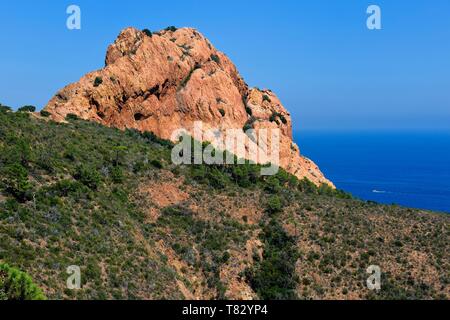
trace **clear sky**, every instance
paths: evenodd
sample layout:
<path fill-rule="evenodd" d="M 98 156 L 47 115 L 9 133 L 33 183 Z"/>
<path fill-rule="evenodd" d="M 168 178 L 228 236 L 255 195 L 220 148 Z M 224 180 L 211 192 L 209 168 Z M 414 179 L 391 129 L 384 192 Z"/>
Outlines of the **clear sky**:
<path fill-rule="evenodd" d="M 170 25 L 195 27 L 212 41 L 216 47 L 227 54 L 235 63 L 249 85 L 273 89 L 293 116 L 295 129 L 450 129 L 450 0 L 389 0 L 385 1 L 343 0 L 278 1 L 248 0 L 206 1 L 202 0 L 138 1 L 74 0 L 70 1 L 40 0 L 0 1 L 0 72 L 0 103 L 16 107 L 29 103 L 41 107 L 62 87 L 77 80 L 86 73 L 103 67 L 106 49 L 122 28 L 129 26 L 159 30 Z M 72 4 L 80 5 L 82 14 L 82 30 L 72 32 L 66 28 L 66 8 Z M 382 12 L 382 30 L 368 30 L 366 9 L 371 4 L 380 5 Z"/>

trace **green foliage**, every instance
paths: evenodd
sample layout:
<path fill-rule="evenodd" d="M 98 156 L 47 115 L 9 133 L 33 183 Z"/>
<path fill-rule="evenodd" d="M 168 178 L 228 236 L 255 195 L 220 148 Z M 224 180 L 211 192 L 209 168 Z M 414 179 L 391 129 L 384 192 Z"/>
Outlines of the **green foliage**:
<path fill-rule="evenodd" d="M 264 228 L 260 238 L 265 244 L 263 256 L 263 260 L 250 269 L 246 270 L 246 277 L 249 283 L 261 299 L 270 300 L 296 299 L 297 297 L 295 290 L 297 285 L 298 280 L 295 274 L 295 267 L 298 256 L 295 240 L 286 233 L 283 228 L 277 220 L 272 219 Z"/>
<path fill-rule="evenodd" d="M 30 276 L 22 272 L 3 263 L 0 263 L 0 300 L 45 300 L 46 298 L 42 292 L 33 282 Z"/>
<path fill-rule="evenodd" d="M 264 189 L 270 193 L 275 194 L 281 191 L 281 186 L 280 181 L 277 176 L 269 176 L 266 180 L 266 182 L 264 188 Z"/>
<path fill-rule="evenodd" d="M 139 135 L 147 141 L 151 143 L 155 143 L 160 145 L 171 149 L 174 146 L 172 142 L 171 141 L 162 139 L 158 137 L 152 132 L 144 132 L 142 133 L 138 132 L 135 134 Z"/>
<path fill-rule="evenodd" d="M 145 29 L 142 31 L 146 36 L 151 37 L 154 35 L 152 33 L 149 29 Z"/>
<path fill-rule="evenodd" d="M 124 180 L 124 172 L 122 168 L 118 166 L 114 166 L 111 170 L 111 178 L 114 183 L 122 183 Z"/>
<path fill-rule="evenodd" d="M 249 130 L 253 129 L 253 127 L 250 123 L 246 123 L 243 128 L 243 131 L 246 132 Z"/>
<path fill-rule="evenodd" d="M 97 76 L 94 81 L 93 86 L 96 87 L 100 86 L 103 82 L 103 81 L 102 77 Z"/>
<path fill-rule="evenodd" d="M 4 190 L 18 200 L 18 201 L 23 202 L 30 198 L 29 192 L 32 187 L 29 181 L 28 176 L 28 172 L 25 167 L 18 163 L 14 163 L 6 166 L 3 170 L 3 178 L 2 182 Z"/>
<path fill-rule="evenodd" d="M 334 194 L 335 190 L 330 186 L 326 184 L 321 184 L 318 190 L 318 193 L 321 195 L 325 195 L 332 196 Z"/>
<path fill-rule="evenodd" d="M 11 112 L 12 110 L 12 108 L 8 106 L 2 105 L 0 102 L 0 113 L 2 113 Z"/>
<path fill-rule="evenodd" d="M 270 97 L 269 96 L 265 94 L 264 96 L 263 94 L 263 102 L 266 101 L 270 103 L 271 101 Z"/>
<path fill-rule="evenodd" d="M 220 62 L 220 57 L 217 55 L 213 54 L 210 56 L 211 60 L 220 65 L 221 61 Z"/>
<path fill-rule="evenodd" d="M 113 162 L 113 164 L 115 167 L 121 165 L 122 163 L 122 159 L 127 150 L 127 148 L 128 147 L 119 145 L 120 146 L 115 146 L 114 145 L 113 150 L 115 154 Z"/>
<path fill-rule="evenodd" d="M 161 163 L 162 162 L 156 159 L 153 160 L 150 161 L 152 162 L 150 162 L 152 166 L 158 169 L 162 169 L 163 168 L 163 164 Z"/>
<path fill-rule="evenodd" d="M 51 116 L 51 113 L 47 111 L 43 110 L 42 111 L 41 109 L 40 114 L 42 117 L 47 117 Z"/>
<path fill-rule="evenodd" d="M 180 84 L 180 87 L 183 88 L 187 85 L 191 78 L 193 74 L 196 70 L 201 68 L 201 65 L 197 63 L 196 63 L 194 67 L 190 70 L 189 74 L 184 78 Z"/>
<path fill-rule="evenodd" d="M 446 276 L 448 227 L 448 216 L 397 207 L 372 204 L 352 199 L 346 193 L 323 186 L 319 188 L 307 179 L 299 180 L 282 169 L 272 177 L 261 176 L 261 164 L 173 166 L 170 161 L 172 143 L 158 138 L 152 132 L 142 133 L 136 130 L 120 130 L 81 120 L 59 123 L 41 120 L 24 113 L 0 112 L 0 258 L 27 272 L 47 288 L 51 299 L 183 299 L 176 285 L 177 280 L 183 281 L 189 289 L 191 275 L 201 275 L 208 297 L 225 298 L 226 287 L 220 280 L 225 263 L 235 262 L 237 252 L 245 252 L 249 240 L 255 240 L 258 228 L 264 248 L 254 248 L 254 259 L 245 276 L 261 299 L 297 298 L 294 287 L 300 297 L 310 299 L 329 297 L 341 298 L 345 288 L 348 295 L 374 299 L 419 298 L 428 299 L 441 298 L 448 280 Z M 146 191 L 167 192 L 159 185 L 172 184 L 176 181 L 182 181 L 178 188 L 189 196 L 175 207 L 161 208 L 156 222 L 147 216 L 156 205 Z M 378 261 L 395 264 L 399 271 L 394 277 L 383 277 L 383 292 L 370 294 L 359 285 L 365 281 L 367 265 Z M 441 276 L 433 278 L 437 286 L 431 286 L 420 279 L 421 268 L 411 269 L 410 250 L 423 252 L 426 270 Z M 65 265 L 82 265 L 82 290 L 70 291 L 65 288 Z M 166 248 L 173 248 L 178 258 L 187 265 L 182 273 L 169 265 L 166 253 L 155 244 L 160 243 Z M 297 281 L 294 270 L 298 258 L 302 259 L 301 268 L 302 281 Z M 7 183 L 16 186 L 18 197 L 6 191 L 5 181 L 18 178 Z M 165 168 L 159 168 L 152 160 L 158 160 Z M 302 252 L 297 252 L 295 246 L 300 244 Z M 0 297 L 5 299 L 6 293 L 0 291 Z M 380 231 L 373 238 L 373 229 Z"/>
<path fill-rule="evenodd" d="M 97 190 L 101 182 L 101 177 L 97 170 L 94 168 L 90 166 L 84 164 L 77 166 L 74 176 L 75 179 L 88 187 L 93 190 Z"/>
<path fill-rule="evenodd" d="M 253 114 L 252 109 L 248 106 L 246 104 L 245 108 L 246 112 L 249 116 L 252 116 Z"/>
<path fill-rule="evenodd" d="M 276 195 L 274 195 L 270 197 L 267 202 L 267 212 L 271 214 L 274 214 L 280 212 L 282 209 L 282 203 L 280 197 Z"/>
<path fill-rule="evenodd" d="M 164 30 L 173 32 L 177 31 L 177 28 L 175 26 L 170 26 L 168 27 Z"/>
<path fill-rule="evenodd" d="M 67 114 L 66 118 L 64 118 L 68 121 L 75 121 L 79 119 L 79 117 L 77 115 L 73 114 Z"/>
<path fill-rule="evenodd" d="M 278 121 L 279 118 L 283 124 L 287 124 L 287 120 L 284 115 L 278 112 L 273 112 L 268 121 L 280 123 Z"/>
<path fill-rule="evenodd" d="M 226 113 L 224 109 L 222 107 L 221 109 L 220 107 L 219 112 L 222 116 L 223 118 L 226 114 Z"/>
<path fill-rule="evenodd" d="M 25 106 L 24 106 L 18 109 L 19 112 L 34 112 L 36 111 L 36 107 L 35 106 L 27 105 Z"/>
<path fill-rule="evenodd" d="M 301 192 L 308 193 L 318 193 L 318 189 L 316 185 L 307 178 L 306 177 L 301 180 L 300 180 L 298 184 L 298 188 Z"/>

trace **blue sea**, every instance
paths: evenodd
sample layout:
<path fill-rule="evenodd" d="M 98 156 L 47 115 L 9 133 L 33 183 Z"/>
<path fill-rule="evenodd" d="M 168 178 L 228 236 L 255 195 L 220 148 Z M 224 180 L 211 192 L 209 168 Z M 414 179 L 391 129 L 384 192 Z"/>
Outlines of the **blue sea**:
<path fill-rule="evenodd" d="M 388 204 L 397 204 L 408 207 L 426 209 L 450 213 L 450 132 L 346 132 L 316 131 L 302 131 L 294 133 L 294 138 L 300 147 L 301 153 L 315 161 L 327 177 L 334 182 L 337 187 L 351 193 L 358 198 Z"/>

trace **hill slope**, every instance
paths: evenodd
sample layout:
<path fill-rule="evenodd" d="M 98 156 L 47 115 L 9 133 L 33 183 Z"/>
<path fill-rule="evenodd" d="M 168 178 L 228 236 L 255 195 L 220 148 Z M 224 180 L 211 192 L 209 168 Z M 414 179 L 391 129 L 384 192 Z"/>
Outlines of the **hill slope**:
<path fill-rule="evenodd" d="M 170 163 L 170 143 L 150 134 L 129 130 L 123 131 L 80 120 L 62 124 L 31 114 L 0 111 L 0 261 L 27 272 L 50 299 L 205 299 L 215 298 L 246 299 L 256 298 L 275 299 L 298 298 L 302 299 L 427 298 L 449 298 L 449 216 L 393 206 L 384 206 L 352 199 L 345 194 L 325 186 L 318 188 L 305 180 L 301 181 L 283 171 L 274 177 L 260 177 L 257 165 L 227 167 L 213 166 L 175 166 Z M 365 287 L 367 266 L 380 265 L 382 272 L 382 290 L 376 294 Z M 66 288 L 66 268 L 72 265 L 81 266 L 83 289 L 74 292 Z"/>

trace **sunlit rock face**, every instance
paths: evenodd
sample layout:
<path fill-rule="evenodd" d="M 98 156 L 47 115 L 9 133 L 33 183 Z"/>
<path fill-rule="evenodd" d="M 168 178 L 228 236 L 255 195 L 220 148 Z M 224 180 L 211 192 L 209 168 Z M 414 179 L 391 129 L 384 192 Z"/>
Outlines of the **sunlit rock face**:
<path fill-rule="evenodd" d="M 307 178 L 318 185 L 323 183 L 332 184 L 312 161 L 300 155 L 299 148 L 292 142 L 292 125 L 290 115 L 272 91 L 249 88 L 227 56 L 215 49 L 204 36 L 193 28 L 169 29 L 150 35 L 134 28 L 128 28 L 123 30 L 107 51 L 104 68 L 87 74 L 76 83 L 70 84 L 58 92 L 50 101 L 45 109 L 51 113 L 54 120 L 63 122 L 67 114 L 74 114 L 83 119 L 94 121 L 121 129 L 132 128 L 143 131 L 151 131 L 161 138 L 173 140 L 173 131 L 183 128 L 192 133 L 195 122 L 202 122 L 204 131 L 214 129 L 223 134 L 229 129 L 241 129 L 240 135 L 246 146 L 244 153 L 236 149 L 230 151 L 241 157 L 250 158 L 248 150 L 252 150 L 253 140 L 247 137 L 242 129 L 266 129 L 270 138 L 272 130 L 276 129 L 280 131 L 279 156 L 278 165 L 300 178 Z M 260 157 L 257 162 L 265 163 L 267 159 Z"/>

